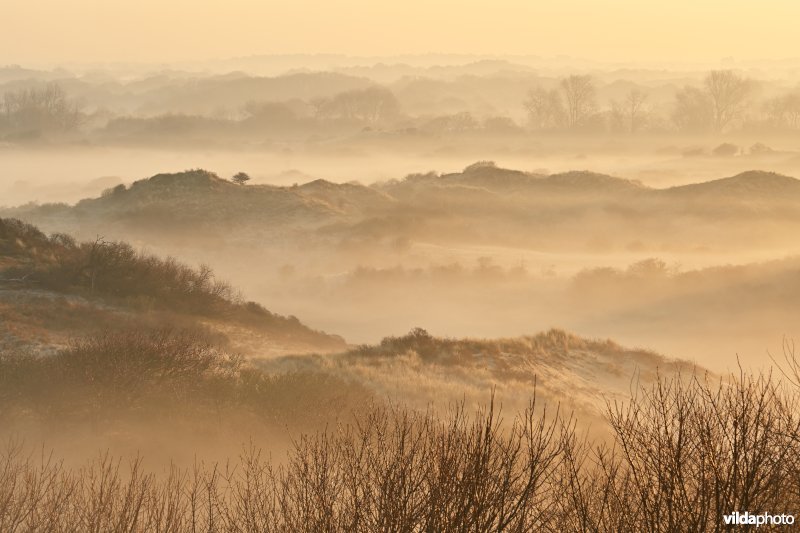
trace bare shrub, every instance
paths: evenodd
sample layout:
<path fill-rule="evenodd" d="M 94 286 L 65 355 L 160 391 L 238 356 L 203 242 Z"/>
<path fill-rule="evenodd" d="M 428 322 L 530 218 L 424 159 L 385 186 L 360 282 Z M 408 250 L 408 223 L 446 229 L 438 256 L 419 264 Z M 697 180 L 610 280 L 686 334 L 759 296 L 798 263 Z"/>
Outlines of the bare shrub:
<path fill-rule="evenodd" d="M 743 372 L 727 380 L 715 383 L 699 377 L 661 379 L 630 402 L 610 405 L 608 415 L 615 439 L 613 451 L 605 450 L 597 462 L 605 480 L 603 491 L 625 505 L 621 507 L 627 523 L 636 525 L 637 530 L 658 531 L 719 531 L 722 516 L 735 511 L 758 513 L 797 513 L 800 507 L 793 470 L 800 450 L 797 438 L 800 433 L 800 421 L 797 394 L 767 374 L 754 375 Z M 594 530 L 606 520 L 598 513 L 588 530 Z"/>
<path fill-rule="evenodd" d="M 533 407 L 515 419 L 508 429 L 502 430 L 498 412 L 493 407 L 469 417 L 460 405 L 445 418 L 399 409 L 375 407 L 357 424 L 299 439 L 286 465 L 274 467 L 252 448 L 234 466 L 200 465 L 190 472 L 172 469 L 161 479 L 143 472 L 140 458 L 132 461 L 127 469 L 105 455 L 83 469 L 69 470 L 50 459 L 40 465 L 14 447 L 0 460 L 0 481 L 4 487 L 0 504 L 0 525 L 4 531 L 26 530 L 40 523 L 42 512 L 47 514 L 56 530 L 93 531 L 149 531 L 156 530 L 195 531 L 331 531 L 530 531 L 551 523 L 554 511 L 553 479 L 562 454 L 559 422 L 533 414 Z"/>
<path fill-rule="evenodd" d="M 593 442 L 578 431 L 574 420 L 532 405 L 508 421 L 492 403 L 470 415 L 461 403 L 446 413 L 373 405 L 350 422 L 298 436 L 285 461 L 272 461 L 255 444 L 236 461 L 226 464 L 197 464 L 190 470 L 172 468 L 159 475 L 146 472 L 140 458 L 125 466 L 105 455 L 82 469 L 69 468 L 47 456 L 24 455 L 20 446 L 11 446 L 0 460 L 0 530 L 5 531 L 356 531 L 569 531 L 592 532 L 631 531 L 721 531 L 724 515 L 738 511 L 798 514 L 799 508 L 800 413 L 797 386 L 770 375 L 742 372 L 719 381 L 696 375 L 661 378 L 626 401 L 608 404 L 611 438 L 606 442 Z M 217 357 L 201 352 L 189 362 L 169 352 L 180 341 L 167 339 L 160 344 L 165 360 L 147 355 L 131 366 L 145 381 L 204 376 L 219 369 Z M 231 397 L 256 399 L 271 382 L 240 371 Z M 77 362 L 65 375 L 82 375 L 86 367 L 105 367 L 89 352 L 107 341 L 100 339 L 70 352 Z M 110 367 L 89 375 L 104 376 L 122 390 L 131 383 L 117 380 Z M 131 349 L 147 352 L 151 344 L 135 345 Z M 30 362 L 22 361 L 16 368 L 17 377 Z"/>

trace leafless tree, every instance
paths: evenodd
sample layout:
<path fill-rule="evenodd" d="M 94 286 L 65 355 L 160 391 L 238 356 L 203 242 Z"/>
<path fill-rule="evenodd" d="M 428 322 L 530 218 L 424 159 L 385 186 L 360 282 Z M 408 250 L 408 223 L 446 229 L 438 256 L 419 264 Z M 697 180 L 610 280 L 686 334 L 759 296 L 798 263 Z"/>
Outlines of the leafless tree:
<path fill-rule="evenodd" d="M 746 105 L 754 91 L 755 85 L 753 81 L 731 70 L 716 70 L 710 72 L 704 79 L 702 88 L 687 86 L 677 92 L 675 109 L 673 115 L 673 119 L 678 128 L 687 132 L 706 132 L 710 131 L 721 133 L 731 128 L 734 124 L 743 119 Z"/>
<path fill-rule="evenodd" d="M 787 94 L 773 98 L 765 102 L 764 106 L 768 119 L 774 127 L 783 128 L 794 130 L 800 129 L 800 90 L 796 90 Z"/>
<path fill-rule="evenodd" d="M 745 104 L 752 93 L 754 86 L 752 81 L 731 70 L 714 70 L 707 75 L 704 81 L 704 86 L 713 104 L 713 111 L 714 127 L 717 132 L 722 132 L 736 120 L 740 119 L 745 109 Z"/>
<path fill-rule="evenodd" d="M 699 133 L 711 131 L 713 128 L 714 119 L 712 110 L 713 104 L 708 94 L 704 91 L 695 87 L 687 86 L 677 92 L 676 97 L 675 108 L 671 117 L 679 130 L 688 133 Z"/>
<path fill-rule="evenodd" d="M 594 112 L 596 108 L 596 91 L 593 79 L 590 75 L 572 75 L 561 80 L 560 87 L 563 94 L 566 107 L 566 120 L 567 126 L 571 129 L 578 127 L 584 123 Z"/>
<path fill-rule="evenodd" d="M 555 89 L 547 90 L 541 87 L 536 87 L 530 91 L 523 105 L 527 111 L 529 123 L 533 129 L 542 130 L 557 128 L 563 126 L 566 119 L 566 115 L 560 93 Z"/>
<path fill-rule="evenodd" d="M 52 83 L 40 88 L 25 89 L 5 93 L 0 108 L 2 120 L 6 129 L 15 133 L 35 132 L 40 133 L 64 133 L 75 129 L 81 122 L 83 116 L 79 102 L 69 98 L 60 85 Z"/>
<path fill-rule="evenodd" d="M 622 465 L 630 474 L 632 501 L 631 512 L 637 513 L 640 531 L 719 531 L 722 516 L 737 510 L 778 513 L 795 511 L 799 502 L 789 489 L 792 483 L 791 464 L 799 449 L 793 439 L 798 433 L 797 396 L 785 394 L 781 386 L 769 375 L 750 375 L 743 372 L 727 381 L 714 382 L 700 376 L 659 379 L 653 388 L 642 392 L 642 396 L 624 406 L 617 404 L 610 407 L 609 416 L 621 454 Z"/>
<path fill-rule="evenodd" d="M 647 96 L 645 93 L 637 89 L 632 89 L 621 102 L 617 101 L 612 101 L 612 116 L 615 122 L 619 125 L 619 129 L 629 133 L 636 133 L 644 125 L 646 113 L 645 103 Z"/>

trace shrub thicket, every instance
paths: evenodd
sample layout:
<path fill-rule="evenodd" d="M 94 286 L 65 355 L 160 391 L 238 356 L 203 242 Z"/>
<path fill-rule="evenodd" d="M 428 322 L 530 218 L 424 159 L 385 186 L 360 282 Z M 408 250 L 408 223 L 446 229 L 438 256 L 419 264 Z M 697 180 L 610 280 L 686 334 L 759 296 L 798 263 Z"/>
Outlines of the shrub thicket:
<path fill-rule="evenodd" d="M 611 440 L 596 445 L 578 433 L 573 419 L 534 406 L 507 422 L 493 405 L 470 416 L 461 405 L 444 414 L 374 406 L 350 422 L 298 438 L 286 461 L 279 464 L 262 457 L 255 447 L 227 466 L 210 465 L 189 471 L 174 469 L 162 477 L 145 473 L 137 460 L 127 469 L 105 457 L 83 469 L 71 469 L 49 459 L 37 460 L 12 448 L 0 461 L 0 531 L 410 531 L 556 531 L 607 532 L 616 531 L 697 532 L 726 530 L 722 516 L 734 512 L 796 514 L 800 511 L 800 407 L 794 381 L 743 372 L 725 381 L 710 381 L 696 375 L 660 379 L 627 402 L 607 406 Z M 63 402 L 66 396 L 101 398 L 104 405 L 119 395 L 115 409 L 139 405 L 137 394 L 201 401 L 202 397 L 225 399 L 254 410 L 269 403 L 276 379 L 243 370 L 239 362 L 183 337 L 163 334 L 128 338 L 102 338 L 80 344 L 50 360 L 3 360 L 0 369 L 4 405 L 37 409 Z M 274 390 L 282 398 L 295 384 Z M 73 411 L 81 403 L 65 402 L 63 407 Z"/>
<path fill-rule="evenodd" d="M 204 265 L 194 269 L 172 258 L 162 258 L 137 251 L 127 243 L 106 241 L 99 238 L 93 242 L 77 242 L 66 234 L 54 234 L 49 237 L 33 226 L 14 219 L 0 219 L 0 280 L 19 285 L 91 296 L 142 308 L 155 308 L 211 317 L 231 319 L 253 326 L 267 329 L 276 335 L 338 347 L 345 345 L 341 338 L 310 329 L 293 317 L 285 317 L 272 313 L 256 302 L 245 302 L 229 284 L 216 278 L 212 270 Z"/>
<path fill-rule="evenodd" d="M 190 417 L 199 420 L 218 418 L 222 412 L 251 417 L 264 422 L 308 427 L 336 418 L 338 411 L 346 411 L 364 402 L 370 396 L 364 389 L 323 374 L 300 372 L 271 375 L 254 368 L 238 357 L 226 353 L 204 340 L 200 332 L 192 330 L 123 330 L 102 334 L 73 342 L 71 346 L 53 355 L 41 356 L 0 352 L 0 424 L 12 425 L 14 421 L 31 420 L 63 425 L 85 422 L 96 424 L 134 418 L 148 420 Z"/>

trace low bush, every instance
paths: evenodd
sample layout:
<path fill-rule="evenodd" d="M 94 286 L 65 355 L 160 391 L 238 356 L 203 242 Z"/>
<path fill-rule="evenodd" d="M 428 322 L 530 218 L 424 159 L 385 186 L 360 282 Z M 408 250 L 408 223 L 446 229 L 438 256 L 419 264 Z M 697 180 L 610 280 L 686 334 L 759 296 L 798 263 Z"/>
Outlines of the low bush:
<path fill-rule="evenodd" d="M 82 422 L 97 424 L 134 417 L 150 421 L 190 416 L 201 421 L 206 417 L 219 418 L 221 412 L 249 416 L 265 423 L 303 427 L 334 419 L 340 411 L 346 412 L 370 399 L 364 388 L 324 375 L 306 372 L 269 375 L 247 364 L 239 357 L 228 354 L 206 340 L 199 330 L 123 330 L 93 336 L 73 342 L 69 348 L 48 356 L 0 352 L 0 420 L 8 424 L 21 419 L 42 421 L 65 426 Z"/>

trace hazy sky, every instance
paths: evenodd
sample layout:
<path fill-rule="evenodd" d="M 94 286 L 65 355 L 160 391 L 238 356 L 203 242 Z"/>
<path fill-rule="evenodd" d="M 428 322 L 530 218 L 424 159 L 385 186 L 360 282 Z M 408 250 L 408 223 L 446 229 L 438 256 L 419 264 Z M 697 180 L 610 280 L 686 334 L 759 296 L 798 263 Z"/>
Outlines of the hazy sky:
<path fill-rule="evenodd" d="M 628 0 L 504 0 L 486 1 L 464 0 L 282 0 L 0 0 L 0 63 L 108 62 L 113 61 L 157 62 L 206 59 L 274 53 L 342 53 L 356 55 L 384 55 L 440 52 L 444 53 L 564 55 L 603 60 L 647 61 L 652 60 L 703 61 L 732 56 L 738 59 L 781 58 L 798 56 L 796 26 L 800 5 L 796 0 L 674 0 L 664 1 Z"/>

